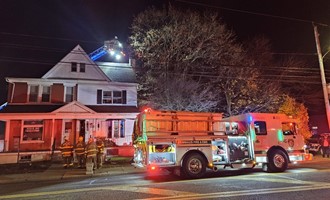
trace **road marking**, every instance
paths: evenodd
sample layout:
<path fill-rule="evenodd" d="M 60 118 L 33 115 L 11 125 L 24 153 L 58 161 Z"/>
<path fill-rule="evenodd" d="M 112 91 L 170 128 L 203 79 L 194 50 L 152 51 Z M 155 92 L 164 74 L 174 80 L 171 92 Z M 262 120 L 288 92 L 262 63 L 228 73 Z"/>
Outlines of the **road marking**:
<path fill-rule="evenodd" d="M 305 181 L 297 179 L 286 177 L 273 178 L 267 177 L 243 177 L 239 179 L 250 180 L 256 181 L 273 182 L 283 183 L 294 184 L 307 184 L 312 185 L 323 184 L 327 184 L 323 182 L 307 181 Z"/>
<path fill-rule="evenodd" d="M 116 188 L 116 191 L 120 190 L 122 191 L 126 191 L 142 193 L 152 194 L 156 195 L 169 196 L 179 196 L 192 195 L 196 195 L 199 193 L 194 193 L 182 191 L 172 190 L 163 189 L 148 187 L 134 187 L 128 186 L 130 187 Z"/>
<path fill-rule="evenodd" d="M 146 200 L 163 200 L 178 199 L 183 200 L 202 199 L 217 198 L 243 196 L 255 195 L 266 194 L 278 193 L 293 192 L 301 191 L 314 190 L 328 189 L 330 188 L 330 184 L 325 184 L 327 185 L 321 185 L 299 186 L 289 187 L 275 188 L 263 189 L 247 190 L 235 191 L 221 192 L 204 194 L 186 195 L 179 196 L 161 197 L 143 199 Z"/>
<path fill-rule="evenodd" d="M 266 174 L 266 179 L 264 174 L 244 175 L 232 177 L 221 177 L 215 178 L 224 181 L 230 179 L 240 179 L 270 182 L 284 182 L 290 184 L 305 184 L 309 186 L 299 186 L 280 188 L 261 189 L 249 190 L 237 191 L 233 191 L 214 193 L 203 194 L 193 193 L 181 191 L 161 189 L 145 187 L 140 187 L 150 185 L 150 183 L 137 184 L 133 185 L 105 186 L 90 188 L 72 189 L 55 191 L 39 192 L 24 194 L 18 194 L 6 195 L 0 196 L 0 199 L 7 199 L 29 197 L 34 197 L 52 195 L 58 195 L 70 193 L 86 192 L 91 191 L 96 191 L 101 190 L 126 191 L 159 195 L 162 195 L 162 197 L 149 199 L 170 199 L 174 198 L 179 199 L 201 199 L 217 197 L 223 197 L 240 196 L 258 194 L 278 193 L 283 192 L 301 191 L 319 189 L 330 189 L 330 184 L 320 182 L 304 181 L 301 180 L 283 176 L 279 176 L 279 174 Z M 157 183 L 157 185 L 163 184 L 178 183 L 182 183 L 191 182 L 191 180 L 182 180 L 178 181 L 172 181 Z M 208 178 L 201 179 L 195 180 L 201 182 L 210 181 L 210 179 Z M 311 172 L 307 170 L 302 170 L 297 173 L 306 172 Z M 321 171 L 330 171 L 329 169 Z M 283 174 L 291 174 L 289 173 L 280 173 Z M 275 176 L 275 178 L 271 178 L 271 176 Z M 276 176 L 281 177 L 281 178 L 276 178 Z M 94 183 L 93 181 L 89 183 Z"/>
<path fill-rule="evenodd" d="M 102 187 L 88 188 L 74 189 L 66 190 L 50 191 L 44 192 L 26 193 L 0 196 L 0 199 L 6 199 L 30 197 L 36 197 L 52 195 L 58 195 L 70 193 L 88 192 L 91 191 L 107 190 L 120 191 L 126 191 L 133 192 L 150 194 L 168 196 L 178 196 L 193 195 L 197 195 L 197 193 L 192 193 L 190 192 L 171 190 L 154 188 L 150 187 L 139 187 L 131 185 L 124 185 L 120 186 L 112 186 Z"/>

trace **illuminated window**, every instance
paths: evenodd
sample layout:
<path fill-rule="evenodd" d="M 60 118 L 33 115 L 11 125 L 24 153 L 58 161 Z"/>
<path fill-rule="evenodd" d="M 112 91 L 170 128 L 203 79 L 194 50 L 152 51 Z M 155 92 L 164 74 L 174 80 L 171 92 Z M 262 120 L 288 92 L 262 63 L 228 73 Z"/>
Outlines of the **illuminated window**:
<path fill-rule="evenodd" d="M 117 120 L 117 119 L 113 120 L 108 120 L 108 138 L 125 138 L 125 120 L 121 119 Z"/>
<path fill-rule="evenodd" d="M 24 120 L 22 124 L 22 141 L 42 141 L 43 139 L 43 128 L 44 124 L 43 120 Z"/>
<path fill-rule="evenodd" d="M 38 101 L 38 97 L 39 87 L 38 85 L 30 85 L 29 88 L 29 102 L 36 102 Z"/>
<path fill-rule="evenodd" d="M 50 93 L 51 89 L 50 91 L 50 86 L 43 86 L 42 89 L 42 96 L 41 101 L 44 102 L 50 102 Z"/>

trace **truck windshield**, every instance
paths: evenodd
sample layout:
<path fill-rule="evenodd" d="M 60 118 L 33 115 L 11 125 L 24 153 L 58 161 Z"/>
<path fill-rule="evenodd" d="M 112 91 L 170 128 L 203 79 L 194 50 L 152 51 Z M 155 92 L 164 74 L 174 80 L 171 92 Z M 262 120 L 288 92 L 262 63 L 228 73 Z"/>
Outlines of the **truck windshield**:
<path fill-rule="evenodd" d="M 247 126 L 246 122 L 242 121 L 237 121 L 239 122 L 225 122 L 225 131 L 227 135 L 244 135 L 248 129 Z"/>

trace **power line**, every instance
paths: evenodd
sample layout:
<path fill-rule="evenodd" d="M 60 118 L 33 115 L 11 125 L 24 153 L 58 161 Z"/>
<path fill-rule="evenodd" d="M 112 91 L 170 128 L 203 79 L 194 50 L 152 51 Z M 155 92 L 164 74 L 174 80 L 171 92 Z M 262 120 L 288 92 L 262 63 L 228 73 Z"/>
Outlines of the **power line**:
<path fill-rule="evenodd" d="M 284 75 L 278 74 L 260 74 L 258 78 L 258 80 L 269 80 L 269 78 L 281 78 L 280 82 L 297 82 L 297 79 L 306 79 L 307 76 L 310 79 L 317 79 L 320 77 L 315 75 L 319 74 L 317 73 L 301 71 L 302 75 L 287 75 L 289 74 Z M 8 61 L 22 63 L 32 64 L 49 65 L 53 65 L 54 67 L 54 63 L 45 61 L 46 62 L 42 62 L 30 60 L 19 60 L 1 59 L 0 57 L 0 60 L 4 61 Z M 216 75 L 215 72 L 196 72 L 194 73 L 188 73 L 187 75 L 191 76 L 200 77 L 207 77 L 212 78 L 219 77 L 219 75 Z M 123 69 L 130 69 L 137 70 L 141 68 L 139 68 L 127 66 L 111 66 L 107 65 L 97 64 L 97 66 L 104 67 L 114 68 L 118 70 Z M 319 84 L 319 81 L 308 81 L 304 80 L 303 83 L 308 83 Z M 228 79 L 234 79 L 238 77 L 234 76 L 226 76 L 228 77 L 223 77 L 221 78 Z M 57 64 L 71 64 L 71 62 L 67 62 L 61 61 L 56 63 Z M 174 73 L 169 72 L 169 74 L 172 74 L 179 75 L 179 73 Z M 90 64 L 86 63 L 86 65 L 93 65 L 95 64 Z M 293 71 L 293 72 L 298 73 L 297 71 Z M 72 65 L 68 65 L 69 68 Z M 163 72 L 158 72 L 161 73 Z"/>
<path fill-rule="evenodd" d="M 17 44 L 4 43 L 0 43 L 0 46 L 9 48 L 22 49 L 26 49 L 40 51 L 46 51 L 55 52 L 59 52 L 64 53 L 62 52 L 67 52 L 66 50 L 57 48 L 53 48 L 38 46 L 27 45 Z"/>
<path fill-rule="evenodd" d="M 297 67 L 281 66 L 276 66 L 260 65 L 256 66 L 248 65 L 230 64 L 220 63 L 215 66 L 203 66 L 203 69 L 208 69 L 212 70 L 215 69 L 219 69 L 219 67 L 231 67 L 251 69 L 259 69 L 265 71 L 274 71 L 285 70 L 288 74 L 289 72 L 300 73 L 307 73 L 305 72 L 312 73 L 319 73 L 319 71 L 318 67 L 303 67 L 301 68 Z M 8 62 L 18 62 L 23 63 L 25 62 L 31 64 L 48 64 L 50 65 L 58 63 L 69 63 L 71 62 L 55 61 L 49 61 L 51 60 L 45 61 L 41 61 L 32 59 L 28 59 L 15 57 L 6 57 L 2 56 L 1 58 L 0 56 L 0 60 Z M 82 55 L 86 55 L 84 53 L 80 52 L 70 52 L 70 54 Z M 137 69 L 143 69 L 140 67 L 134 67 Z M 93 65 L 91 64 L 85 63 L 87 64 L 85 65 Z M 162 64 L 160 61 L 158 64 Z M 94 61 L 97 62 L 99 61 Z"/>
<path fill-rule="evenodd" d="M 0 34 L 5 35 L 13 36 L 17 36 L 33 38 L 47 39 L 50 40 L 50 39 L 53 40 L 72 41 L 77 42 L 77 41 L 85 43 L 89 43 L 98 44 L 100 43 L 96 41 L 93 41 L 79 40 L 68 38 L 53 37 L 45 36 L 40 36 L 25 34 L 19 34 L 4 32 L 0 32 Z"/>
<path fill-rule="evenodd" d="M 328 27 L 329 25 L 323 23 L 315 22 L 311 20 L 300 19 L 296 18 L 286 17 L 274 15 L 263 13 L 254 12 L 250 11 L 235 9 L 218 6 L 214 6 L 203 3 L 193 2 L 188 1 L 184 0 L 175 0 L 175 1 L 189 4 L 201 6 L 206 7 L 219 9 L 226 10 L 234 12 L 238 12 L 247 14 L 256 15 L 267 17 L 275 18 L 284 20 L 288 20 L 293 21 L 307 23 L 312 23 L 323 26 Z"/>

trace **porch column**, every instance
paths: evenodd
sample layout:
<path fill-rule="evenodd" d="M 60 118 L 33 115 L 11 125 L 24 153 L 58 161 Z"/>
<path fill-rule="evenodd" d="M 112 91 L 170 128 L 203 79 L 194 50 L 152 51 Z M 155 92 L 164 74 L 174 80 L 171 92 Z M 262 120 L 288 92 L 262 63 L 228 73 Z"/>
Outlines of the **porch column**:
<path fill-rule="evenodd" d="M 4 146 L 5 146 L 4 148 L 4 152 L 8 152 L 9 150 L 9 145 L 10 129 L 10 120 L 6 120 L 5 127 L 6 125 L 5 132 L 5 137 Z"/>
<path fill-rule="evenodd" d="M 55 125 L 55 119 L 52 119 L 52 125 L 51 136 L 50 151 L 52 151 L 52 148 L 54 144 L 54 139 Z"/>

